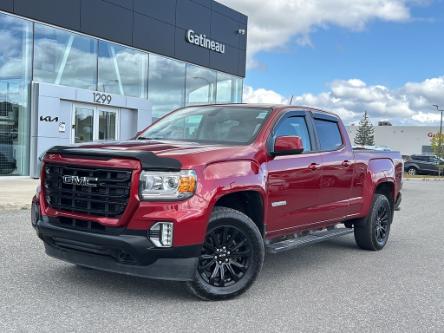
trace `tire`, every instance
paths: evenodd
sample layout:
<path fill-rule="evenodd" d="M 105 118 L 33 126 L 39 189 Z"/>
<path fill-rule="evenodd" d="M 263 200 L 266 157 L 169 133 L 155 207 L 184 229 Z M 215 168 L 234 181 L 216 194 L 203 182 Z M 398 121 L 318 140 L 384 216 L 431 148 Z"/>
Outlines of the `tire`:
<path fill-rule="evenodd" d="M 187 282 L 187 287 L 192 294 L 204 300 L 214 301 L 231 299 L 245 292 L 255 281 L 263 265 L 265 251 L 263 239 L 257 227 L 249 217 L 234 209 L 222 207 L 216 207 L 211 215 L 205 241 L 202 247 L 202 251 L 193 281 Z"/>
<path fill-rule="evenodd" d="M 393 213 L 392 206 L 389 200 L 385 195 L 379 194 L 375 194 L 373 201 L 372 207 L 368 216 L 355 224 L 354 230 L 355 240 L 358 246 L 362 249 L 373 251 L 378 251 L 384 248 L 387 243 L 389 237 L 390 229 L 393 217 Z"/>
<path fill-rule="evenodd" d="M 418 170 L 414 167 L 409 167 L 411 168 L 408 168 L 407 172 L 410 176 L 414 176 L 418 174 Z"/>

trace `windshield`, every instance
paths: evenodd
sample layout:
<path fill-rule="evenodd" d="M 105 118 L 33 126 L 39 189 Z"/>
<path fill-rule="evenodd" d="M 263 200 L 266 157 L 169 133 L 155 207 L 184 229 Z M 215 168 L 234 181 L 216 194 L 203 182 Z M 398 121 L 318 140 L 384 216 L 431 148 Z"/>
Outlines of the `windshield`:
<path fill-rule="evenodd" d="M 252 141 L 260 129 L 271 110 L 263 108 L 230 107 L 218 106 L 209 106 L 207 107 L 192 107 L 179 110 L 168 115 L 154 124 L 139 136 L 138 139 L 152 139 L 159 140 L 163 139 L 187 141 L 218 143 L 246 144 Z"/>

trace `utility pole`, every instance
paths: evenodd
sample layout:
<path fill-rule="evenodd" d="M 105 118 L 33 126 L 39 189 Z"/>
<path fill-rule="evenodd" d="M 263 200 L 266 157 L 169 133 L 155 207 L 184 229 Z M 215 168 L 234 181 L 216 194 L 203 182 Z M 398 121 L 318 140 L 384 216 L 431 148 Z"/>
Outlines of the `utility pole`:
<path fill-rule="evenodd" d="M 441 158 L 443 157 L 442 144 L 444 143 L 442 142 L 443 136 L 443 116 L 444 110 L 439 108 L 439 106 L 437 105 L 433 105 L 436 109 L 437 111 L 441 113 L 440 124 L 440 128 L 438 142 L 438 157 Z M 439 170 L 439 174 L 441 177 L 441 165 L 438 166 Z"/>

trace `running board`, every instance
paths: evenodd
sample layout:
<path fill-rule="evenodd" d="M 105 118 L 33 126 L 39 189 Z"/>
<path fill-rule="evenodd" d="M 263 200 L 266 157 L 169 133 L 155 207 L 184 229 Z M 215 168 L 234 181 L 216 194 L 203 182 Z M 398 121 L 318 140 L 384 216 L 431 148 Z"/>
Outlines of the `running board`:
<path fill-rule="evenodd" d="M 353 229 L 347 228 L 338 228 L 334 229 L 328 230 L 323 231 L 313 232 L 305 236 L 298 237 L 274 243 L 268 244 L 266 245 L 266 249 L 268 253 L 276 254 L 297 248 L 321 242 L 330 239 L 353 233 Z"/>

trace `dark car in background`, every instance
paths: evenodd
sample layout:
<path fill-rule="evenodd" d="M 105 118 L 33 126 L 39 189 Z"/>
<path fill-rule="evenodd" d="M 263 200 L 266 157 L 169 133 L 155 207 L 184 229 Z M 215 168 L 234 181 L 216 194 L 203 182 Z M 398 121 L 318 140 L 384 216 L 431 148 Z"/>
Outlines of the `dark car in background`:
<path fill-rule="evenodd" d="M 436 175 L 440 174 L 440 168 L 441 170 L 441 174 L 443 173 L 444 165 L 444 159 L 440 158 L 435 155 L 413 155 L 405 161 L 404 168 L 407 173 L 412 176 L 420 174 L 431 174 Z"/>

